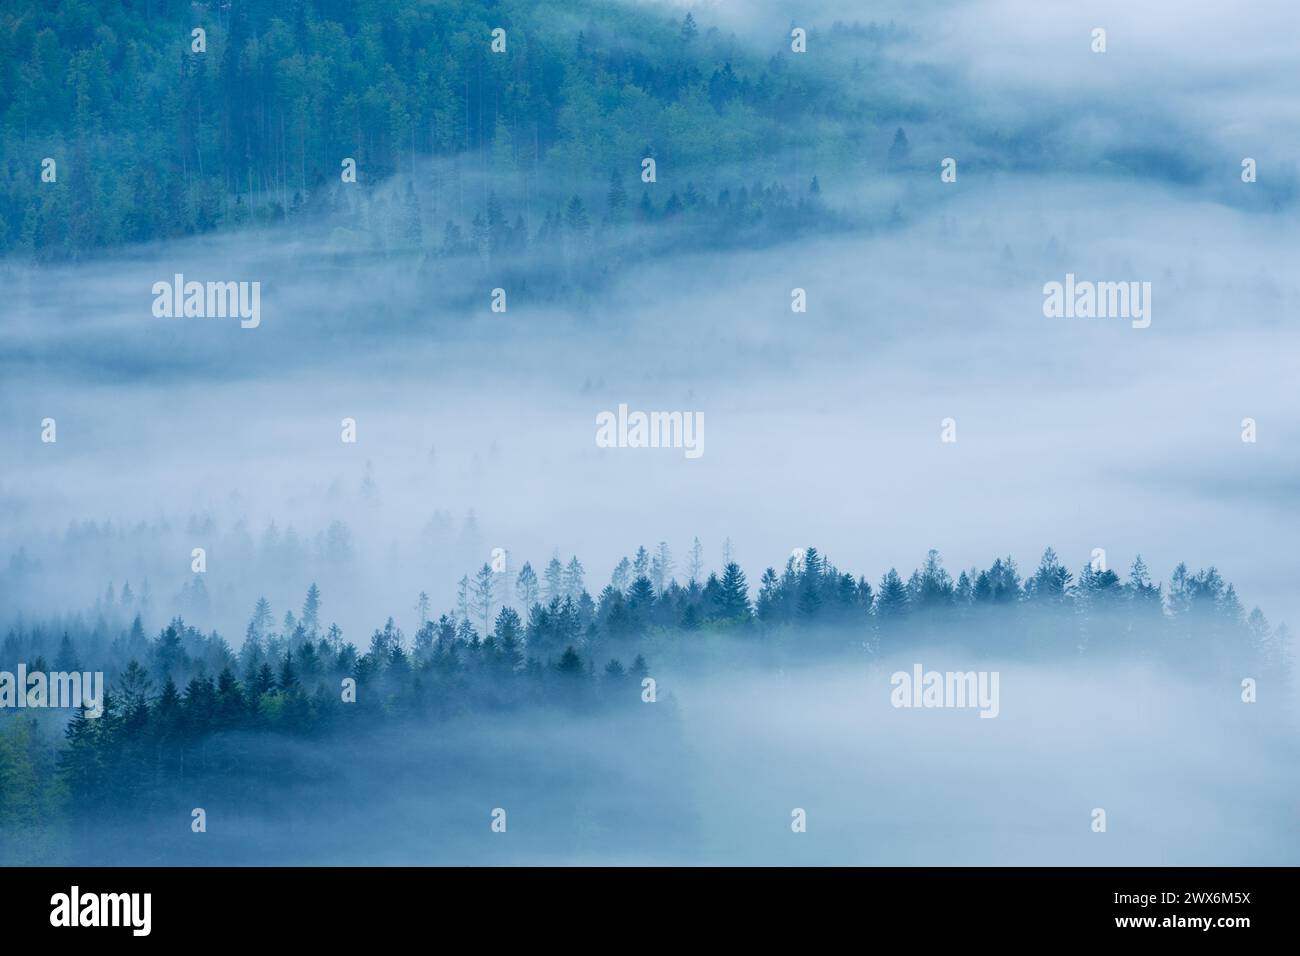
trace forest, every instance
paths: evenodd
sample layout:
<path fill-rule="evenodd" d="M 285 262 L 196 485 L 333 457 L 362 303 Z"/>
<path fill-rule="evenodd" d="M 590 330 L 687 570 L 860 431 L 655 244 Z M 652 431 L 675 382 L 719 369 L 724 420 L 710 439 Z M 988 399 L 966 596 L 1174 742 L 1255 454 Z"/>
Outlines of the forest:
<path fill-rule="evenodd" d="M 436 5 L 407 0 L 241 0 L 196 5 L 172 0 L 114 3 L 17 1 L 0 13 L 0 250 L 47 260 L 81 256 L 124 244 L 199 234 L 227 227 L 349 213 L 341 228 L 348 243 L 439 255 L 510 250 L 625 222 L 691 221 L 712 239 L 763 228 L 777 233 L 835 223 L 821 204 L 817 172 L 898 170 L 907 164 L 906 136 L 896 122 L 874 140 L 863 131 L 904 117 L 870 86 L 872 62 L 861 55 L 899 37 L 893 25 L 834 23 L 816 61 L 790 52 L 789 36 L 773 35 L 766 59 L 733 36 L 662 9 L 590 3 L 556 5 L 478 0 Z M 662 172 L 654 189 L 643 189 L 641 161 L 652 156 Z M 407 185 L 390 196 L 373 194 L 376 185 L 399 176 Z M 355 184 L 345 190 L 340 168 L 344 158 L 356 161 Z M 491 30 L 506 30 L 506 50 L 491 52 Z M 512 194 L 513 207 L 490 194 L 489 181 Z M 53 183 L 41 179 L 45 159 L 55 160 Z M 194 51 L 196 27 L 205 30 L 203 50 Z"/>
<path fill-rule="evenodd" d="M 1154 582 L 1139 556 L 1126 577 L 1087 564 L 1075 577 L 1049 548 L 1033 571 L 1023 577 L 1010 556 L 950 576 L 935 550 L 907 577 L 892 568 L 875 584 L 837 568 L 813 547 L 790 555 L 781 571 L 769 566 L 753 591 L 736 562 L 702 577 L 698 548 L 693 551 L 685 585 L 675 580 L 671 552 L 665 544 L 622 559 L 595 598 L 585 586 L 582 562 L 553 557 L 538 576 L 527 561 L 512 575 L 486 565 L 461 581 L 458 607 L 432 619 L 426 594 L 415 601 L 421 623 L 409 641 L 390 617 L 361 650 L 325 619 L 321 589 L 312 584 L 297 615 L 287 610 L 278 627 L 266 598 L 257 600 L 238 650 L 216 632 L 205 634 L 176 617 L 150 637 L 130 584 L 100 600 L 95 624 L 57 632 L 37 624 L 13 626 L 0 645 L 0 667 L 26 661 L 29 670 L 104 670 L 109 688 L 103 717 L 14 711 L 5 715 L 0 740 L 0 828 L 24 828 L 57 842 L 66 827 L 104 819 L 109 810 L 146 812 L 180 784 L 249 797 L 259 772 L 282 778 L 293 771 L 259 764 L 249 740 L 286 738 L 355 742 L 385 725 L 423 727 L 463 718 L 544 712 L 568 718 L 636 709 L 646 703 L 657 656 L 688 662 L 706 646 L 732 637 L 770 667 L 820 659 L 843 662 L 904 659 L 911 651 L 940 644 L 958 646 L 968 660 L 1147 661 L 1189 673 L 1270 680 L 1282 687 L 1288 676 L 1285 624 L 1273 629 L 1258 608 L 1246 614 L 1234 588 L 1212 568 L 1193 573 L 1179 564 L 1166 586 Z M 10 849 L 11 862 L 45 851 L 40 840 Z"/>
<path fill-rule="evenodd" d="M 1289 862 L 1295 758 L 1291 637 L 1210 566 L 1211 556 L 1277 617 L 1295 616 L 1286 564 L 1293 480 L 1287 220 L 1300 180 L 1271 139 L 1287 51 L 1248 55 L 1275 71 L 1153 91 L 1150 71 L 1187 72 L 1166 49 L 1095 57 L 1068 25 L 1046 37 L 1004 9 L 983 24 L 1000 42 L 970 44 L 970 4 L 915 8 L 906 27 L 808 10 L 808 54 L 794 52 L 781 10 L 582 0 L 7 0 L 0 8 L 0 283 L 11 305 L 0 378 L 0 526 L 0 671 L 103 671 L 108 692 L 102 717 L 58 709 L 0 709 L 0 863 L 521 862 L 787 860 L 790 807 L 821 803 L 803 862 L 1098 862 L 1059 821 L 1104 799 L 1127 805 L 1130 860 Z M 672 461 L 604 454 L 590 442 L 591 412 L 631 400 L 709 412 L 720 451 L 684 478 Z M 1156 278 L 1166 323 L 1139 345 L 1077 322 L 1044 322 L 1038 294 L 1046 277 Z M 910 553 L 916 541 L 1030 553 L 1042 539 L 1147 550 L 1169 574 L 1043 555 L 948 570 L 935 550 L 917 566 L 849 572 L 803 539 L 874 556 Z M 916 664 L 1003 669 L 1001 716 L 892 711 L 882 673 Z M 150 316 L 150 287 L 181 272 L 200 281 L 260 282 L 269 316 L 254 335 Z M 617 558 L 627 541 L 722 536 L 743 527 L 759 559 L 642 546 L 594 574 L 571 552 Z M 481 844 L 491 808 L 509 807 L 512 840 Z M 933 421 L 961 418 L 962 445 L 933 442 Z M 342 417 L 362 420 L 363 445 L 337 441 Z M 1130 430 L 1134 408 L 1178 409 Z M 1259 707 L 1241 707 L 1244 679 L 1260 683 Z M 1247 153 L 1260 157 L 1259 183 L 1239 178 Z M 1259 444 L 1237 435 L 1244 415 L 1261 423 Z M 487 311 L 495 289 L 509 292 L 509 316 Z M 59 419 L 59 443 L 37 439 L 46 416 Z M 944 156 L 960 159 L 961 179 L 939 179 Z M 1221 781 L 1260 780 L 1251 801 Z M 189 826 L 194 808 L 208 810 L 206 840 Z M 1256 830 L 1202 827 L 1234 814 Z M 1171 29 L 1180 52 L 1204 41 Z M 213 564 L 191 574 L 196 543 Z M 816 305 L 791 311 L 796 286 Z"/>

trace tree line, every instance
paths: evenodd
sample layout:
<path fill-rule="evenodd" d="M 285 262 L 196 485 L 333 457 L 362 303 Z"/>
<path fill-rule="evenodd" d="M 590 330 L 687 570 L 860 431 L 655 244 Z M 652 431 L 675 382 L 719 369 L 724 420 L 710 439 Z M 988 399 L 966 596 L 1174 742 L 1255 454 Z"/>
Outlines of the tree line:
<path fill-rule="evenodd" d="M 215 630 L 206 634 L 177 617 L 151 639 L 139 614 L 120 632 L 73 617 L 60 635 L 40 625 L 12 626 L 0 646 L 0 663 L 27 662 L 29 670 L 103 670 L 120 693 L 138 701 L 186 698 L 204 682 L 244 696 L 244 714 L 259 723 L 296 728 L 304 701 L 334 699 L 342 678 L 357 680 L 359 712 L 371 707 L 450 706 L 461 691 L 469 696 L 521 675 L 543 686 L 557 673 L 600 679 L 646 670 L 644 652 L 689 638 L 723 634 L 761 641 L 768 637 L 787 646 L 890 655 L 941 635 L 975 653 L 1088 657 L 1130 655 L 1219 669 L 1285 668 L 1289 636 L 1285 623 L 1272 628 L 1259 607 L 1246 612 L 1233 586 L 1213 567 L 1193 572 L 1179 563 L 1166 586 L 1155 581 L 1139 555 L 1123 579 L 1113 570 L 1092 562 L 1073 575 L 1049 547 L 1033 571 L 1023 576 L 1011 555 L 952 576 L 934 549 L 907 577 L 891 567 L 876 584 L 838 568 L 815 547 L 795 550 L 780 569 L 767 567 L 754 590 L 736 561 L 705 574 L 697 538 L 680 582 L 668 544 L 620 559 L 605 585 L 593 596 L 580 559 L 553 556 L 538 575 L 527 560 L 514 573 L 488 563 L 458 582 L 456 607 L 434 618 L 428 593 L 420 592 L 413 607 L 418 623 L 409 640 L 392 617 L 372 634 L 364 652 L 325 619 L 320 588 L 310 585 L 298 615 L 289 609 L 277 624 L 269 600 L 258 598 L 237 651 Z M 118 607 L 131 610 L 134 594 L 127 582 L 118 595 Z"/>
<path fill-rule="evenodd" d="M 538 575 L 527 561 L 513 574 L 486 565 L 460 581 L 457 607 L 433 618 L 427 593 L 415 600 L 418 626 L 410 640 L 390 617 L 362 651 L 324 617 L 321 590 L 312 584 L 298 614 L 288 610 L 277 625 L 269 601 L 258 599 L 237 652 L 215 631 L 206 634 L 176 617 L 151 638 L 137 612 L 129 628 L 115 634 L 79 622 L 60 633 L 39 625 L 14 625 L 0 644 L 0 668 L 12 670 L 22 660 L 30 671 L 103 670 L 108 684 L 102 717 L 44 711 L 8 712 L 0 722 L 0 828 L 25 828 L 39 847 L 66 808 L 85 821 L 112 806 L 147 810 L 187 781 L 223 788 L 255 787 L 257 773 L 283 774 L 283 767 L 252 767 L 261 752 L 251 743 L 261 737 L 317 739 L 364 734 L 391 722 L 434 723 L 542 708 L 573 712 L 641 706 L 654 681 L 646 654 L 689 651 L 694 644 L 726 636 L 788 655 L 847 654 L 888 659 L 937 642 L 956 645 L 977 657 L 1116 660 L 1120 656 L 1285 684 L 1289 676 L 1287 628 L 1270 626 L 1258 607 L 1246 614 L 1233 586 L 1213 568 L 1192 572 L 1180 563 L 1165 586 L 1154 581 L 1140 556 L 1124 577 L 1092 562 L 1073 575 L 1049 547 L 1033 571 L 1023 576 L 1010 556 L 950 576 L 936 550 L 906 577 L 892 567 L 875 584 L 838 568 L 814 547 L 792 552 L 781 569 L 767 567 L 754 590 L 734 559 L 706 575 L 697 538 L 680 581 L 667 543 L 622 559 L 594 598 L 580 560 L 553 557 Z M 127 584 L 117 606 L 129 607 Z"/>

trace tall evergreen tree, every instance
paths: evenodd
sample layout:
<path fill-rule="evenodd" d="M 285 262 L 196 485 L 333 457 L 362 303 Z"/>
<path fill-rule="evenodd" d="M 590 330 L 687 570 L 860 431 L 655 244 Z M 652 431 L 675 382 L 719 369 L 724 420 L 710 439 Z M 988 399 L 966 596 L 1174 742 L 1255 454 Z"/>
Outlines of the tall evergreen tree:
<path fill-rule="evenodd" d="M 657 593 L 663 593 L 672 576 L 674 564 L 670 550 L 666 542 L 661 541 L 658 545 L 651 564 L 652 580 Z"/>
<path fill-rule="evenodd" d="M 882 579 L 876 596 L 875 607 L 877 618 L 881 620 L 894 620 L 903 616 L 908 611 L 908 597 L 907 590 L 896 569 L 891 568 Z"/>
<path fill-rule="evenodd" d="M 309 588 L 304 601 L 300 623 L 304 630 L 313 640 L 318 636 L 319 626 L 320 592 L 314 581 Z"/>
<path fill-rule="evenodd" d="M 470 609 L 476 620 L 481 621 L 484 633 L 490 630 L 492 621 L 494 586 L 494 577 L 490 564 L 484 563 L 475 576 L 470 604 Z"/>
<path fill-rule="evenodd" d="M 623 218 L 628 201 L 628 197 L 621 178 L 616 170 L 610 170 L 609 185 L 606 198 L 607 204 L 607 218 L 612 222 L 620 222 Z"/>
<path fill-rule="evenodd" d="M 516 578 L 516 597 L 526 612 L 530 608 L 538 602 L 540 592 L 537 577 L 529 562 L 525 561 Z"/>
<path fill-rule="evenodd" d="M 718 602 L 718 615 L 722 620 L 741 621 L 748 620 L 750 613 L 750 606 L 747 585 L 744 573 L 734 561 L 725 566 L 723 577 L 720 582 L 721 587 Z"/>
<path fill-rule="evenodd" d="M 558 557 L 552 557 L 544 572 L 543 600 L 548 603 L 552 601 L 563 597 L 565 593 L 564 578 L 564 569 Z"/>
<path fill-rule="evenodd" d="M 565 569 L 562 586 L 564 595 L 576 601 L 584 591 L 584 569 L 578 558 L 573 556 Z"/>

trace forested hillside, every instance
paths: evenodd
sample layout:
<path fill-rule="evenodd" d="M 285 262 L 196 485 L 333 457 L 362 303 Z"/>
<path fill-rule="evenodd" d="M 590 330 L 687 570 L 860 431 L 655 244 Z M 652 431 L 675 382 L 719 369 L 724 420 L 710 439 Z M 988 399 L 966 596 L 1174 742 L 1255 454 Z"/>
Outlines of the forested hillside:
<path fill-rule="evenodd" d="M 763 56 L 716 28 L 701 29 L 691 13 L 621 4 L 392 0 L 239 0 L 221 3 L 14 1 L 0 15 L 0 250 L 57 258 L 136 241 L 162 239 L 327 209 L 345 157 L 354 159 L 362 192 L 398 172 L 424 176 L 429 157 L 456 158 L 452 170 L 438 174 L 455 193 L 460 223 L 440 208 L 421 211 L 439 229 L 424 244 L 456 246 L 476 212 L 488 223 L 487 180 L 522 197 L 514 226 L 535 234 L 552 212 L 563 212 L 570 227 L 601 218 L 606 198 L 612 215 L 671 216 L 726 193 L 720 205 L 736 202 L 737 187 L 786 179 L 816 195 L 815 175 L 855 164 L 883 169 L 886 153 L 866 132 L 900 110 L 875 91 L 859 51 L 885 46 L 896 33 L 891 26 L 836 24 L 814 58 L 792 54 L 788 36 L 773 35 Z M 663 170 L 656 195 L 639 194 L 641 160 L 651 155 Z M 782 201 L 746 195 L 739 204 L 738 221 Z M 42 161 L 55 159 L 56 182 L 42 181 Z M 492 52 L 492 31 L 504 29 L 504 52 Z M 194 28 L 205 30 L 203 52 L 195 52 Z M 595 183 L 609 196 L 596 196 L 583 186 Z"/>
<path fill-rule="evenodd" d="M 1076 580 L 1049 548 L 1032 574 L 1022 577 L 1010 556 L 951 578 L 935 551 L 906 578 L 891 568 L 876 586 L 838 569 L 812 547 L 764 573 L 755 594 L 735 562 L 701 582 L 695 557 L 686 584 L 676 582 L 667 546 L 622 560 L 596 599 L 585 588 L 581 562 L 552 559 L 539 577 L 526 562 L 515 575 L 496 575 L 488 565 L 462 584 L 460 607 L 431 620 L 425 594 L 416 603 L 421 623 L 409 642 L 391 618 L 372 634 L 364 654 L 327 620 L 320 589 L 311 586 L 298 616 L 288 610 L 278 628 L 268 601 L 258 600 L 238 652 L 216 632 L 205 634 L 176 617 L 150 639 L 129 585 L 99 602 L 97 621 L 11 628 L 0 647 L 0 671 L 25 661 L 29 671 L 103 670 L 110 685 L 101 718 L 57 712 L 16 712 L 0 721 L 0 827 L 26 826 L 58 842 L 66 818 L 74 824 L 107 812 L 156 812 L 169 793 L 201 791 L 232 800 L 255 799 L 257 773 L 291 782 L 294 774 L 257 761 L 254 738 L 364 740 L 390 726 L 422 728 L 460 718 L 473 720 L 554 711 L 567 715 L 625 713 L 645 702 L 652 661 L 667 656 L 679 666 L 698 667 L 716 649 L 729 658 L 797 665 L 823 659 L 904 660 L 940 645 L 958 648 L 963 660 L 1083 662 L 1146 661 L 1211 679 L 1251 677 L 1282 688 L 1290 678 L 1285 624 L 1273 629 L 1258 608 L 1247 615 L 1234 589 L 1212 568 L 1195 573 L 1176 567 L 1167 588 L 1153 582 L 1140 557 L 1124 581 L 1112 570 L 1085 567 Z M 671 744 L 671 720 L 652 735 Z M 23 851 L 37 856 L 49 848 L 39 841 Z M 728 635 L 746 643 L 719 645 Z"/>

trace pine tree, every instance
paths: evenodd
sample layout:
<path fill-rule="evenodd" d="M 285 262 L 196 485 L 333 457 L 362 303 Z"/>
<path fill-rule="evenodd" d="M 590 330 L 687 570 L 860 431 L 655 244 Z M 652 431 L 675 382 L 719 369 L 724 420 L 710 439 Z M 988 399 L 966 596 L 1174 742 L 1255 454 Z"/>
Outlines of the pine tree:
<path fill-rule="evenodd" d="M 718 616 L 725 620 L 748 620 L 750 613 L 750 607 L 745 576 L 735 561 L 726 565 L 720 584 L 721 588 L 718 603 Z"/>
<path fill-rule="evenodd" d="M 655 603 L 655 597 L 653 585 L 646 576 L 638 576 L 629 590 L 626 605 L 628 626 L 632 633 L 639 633 L 646 627 Z"/>
<path fill-rule="evenodd" d="M 916 608 L 922 610 L 933 610 L 946 608 L 950 604 L 953 597 L 953 584 L 950 576 L 943 566 L 937 550 L 932 549 L 927 552 L 925 564 L 917 578 L 915 590 L 909 589 L 909 599 Z"/>
<path fill-rule="evenodd" d="M 699 629 L 701 623 L 699 610 L 697 604 L 692 602 L 686 605 L 681 617 L 680 626 L 685 631 L 694 631 Z"/>
<path fill-rule="evenodd" d="M 564 569 L 558 557 L 552 557 L 547 566 L 544 573 L 543 600 L 548 603 L 564 596 Z"/>
<path fill-rule="evenodd" d="M 862 613 L 868 614 L 872 613 L 874 601 L 874 597 L 871 585 L 865 578 L 860 576 L 857 583 L 857 592 L 856 596 L 857 604 Z"/>
<path fill-rule="evenodd" d="M 298 686 L 297 674 L 293 664 L 293 652 L 286 652 L 282 661 L 279 676 L 276 683 L 276 687 L 282 694 L 290 692 Z"/>
<path fill-rule="evenodd" d="M 650 569 L 650 558 L 648 553 L 644 546 L 639 546 L 634 558 L 633 565 L 633 578 L 647 577 Z"/>
<path fill-rule="evenodd" d="M 1049 547 L 1044 552 L 1040 560 L 1040 564 L 1034 575 L 1026 583 L 1025 594 L 1028 599 L 1058 604 L 1065 600 L 1071 580 L 1071 574 L 1059 561 L 1053 549 Z"/>
<path fill-rule="evenodd" d="M 760 580 L 760 586 L 758 598 L 756 604 L 756 616 L 764 623 L 774 623 L 779 617 L 781 591 L 779 579 L 774 569 L 769 567 L 764 572 Z"/>
<path fill-rule="evenodd" d="M 153 732 L 158 739 L 166 740 L 174 737 L 180 733 L 182 708 L 180 694 L 173 680 L 169 676 L 163 686 L 152 712 L 153 724 Z"/>
<path fill-rule="evenodd" d="M 888 153 L 887 167 L 889 171 L 894 172 L 901 170 L 906 166 L 910 156 L 910 146 L 904 130 L 900 127 L 896 131 Z"/>
<path fill-rule="evenodd" d="M 524 635 L 523 625 L 518 614 L 513 608 L 503 607 L 497 617 L 494 627 L 493 634 L 498 650 L 499 661 L 512 672 L 523 663 L 521 645 Z"/>
<path fill-rule="evenodd" d="M 698 581 L 703 569 L 703 550 L 698 536 L 693 538 L 689 568 L 689 580 L 693 583 Z"/>
<path fill-rule="evenodd" d="M 470 613 L 470 582 L 468 576 L 464 575 L 458 582 L 457 601 L 457 607 L 458 615 L 461 620 L 467 620 Z"/>
<path fill-rule="evenodd" d="M 626 593 L 631 580 L 632 567 L 627 557 L 625 555 L 619 562 L 614 569 L 611 576 L 611 586 L 620 593 Z"/>
<path fill-rule="evenodd" d="M 219 727 L 230 728 L 238 726 L 243 720 L 247 706 L 242 689 L 231 670 L 224 667 L 218 678 L 216 688 L 216 722 Z"/>
<path fill-rule="evenodd" d="M 565 223 L 569 232 L 577 238 L 585 238 L 590 228 L 590 220 L 580 197 L 574 195 L 567 206 L 565 216 Z"/>
<path fill-rule="evenodd" d="M 607 192 L 607 214 L 609 221 L 617 223 L 621 220 L 628 201 L 628 197 L 621 178 L 616 170 L 611 170 L 609 186 Z"/>
<path fill-rule="evenodd" d="M 800 616 L 806 620 L 816 618 L 821 610 L 822 602 L 816 579 L 805 576 L 802 582 L 799 594 L 798 609 Z"/>
<path fill-rule="evenodd" d="M 890 620 L 900 618 L 908 611 L 908 599 L 907 590 L 896 569 L 892 568 L 882 579 L 876 599 L 875 606 L 877 618 L 883 620 Z"/>
<path fill-rule="evenodd" d="M 55 667 L 57 671 L 67 673 L 75 672 L 81 669 L 77 654 L 70 637 L 65 630 L 62 637 L 59 650 L 55 658 Z"/>
<path fill-rule="evenodd" d="M 302 610 L 301 625 L 306 633 L 314 640 L 318 635 L 319 622 L 320 592 L 314 581 L 310 586 L 305 598 Z"/>
<path fill-rule="evenodd" d="M 580 678 L 584 671 L 581 659 L 572 646 L 568 646 L 561 657 L 556 669 L 560 674 L 572 679 Z"/>
<path fill-rule="evenodd" d="M 1151 583 L 1149 572 L 1141 555 L 1137 555 L 1130 569 L 1127 591 L 1131 605 L 1136 613 L 1145 617 L 1158 616 L 1163 612 L 1160 587 Z"/>
<path fill-rule="evenodd" d="M 563 580 L 563 593 L 576 601 L 584 591 L 584 568 L 577 558 L 573 555 L 565 570 Z"/>
<path fill-rule="evenodd" d="M 495 621 L 492 633 L 498 644 L 503 644 L 509 640 L 518 641 L 522 636 L 522 623 L 518 614 L 513 608 L 503 607 L 498 614 Z"/>
<path fill-rule="evenodd" d="M 118 681 L 118 687 L 124 699 L 125 706 L 129 712 L 134 707 L 147 707 L 148 695 L 153 683 L 145 669 L 133 658 L 127 666 Z"/>
<path fill-rule="evenodd" d="M 539 590 L 537 577 L 529 562 L 525 562 L 519 572 L 516 579 L 516 597 L 526 612 L 530 608 L 537 603 L 539 596 Z"/>
<path fill-rule="evenodd" d="M 674 564 L 670 550 L 666 542 L 662 541 L 657 545 L 656 553 L 652 561 L 652 579 L 656 592 L 662 594 L 672 574 Z"/>
<path fill-rule="evenodd" d="M 96 805 L 102 798 L 101 778 L 102 770 L 101 754 L 98 744 L 95 720 L 88 718 L 84 703 L 69 722 L 64 732 L 67 744 L 58 761 L 72 798 L 81 807 Z"/>
<path fill-rule="evenodd" d="M 484 563 L 475 576 L 470 604 L 470 609 L 476 619 L 482 622 L 483 629 L 485 633 L 491 628 L 493 604 L 494 578 L 490 564 Z"/>
<path fill-rule="evenodd" d="M 250 698 L 250 705 L 256 703 L 261 697 L 275 689 L 276 681 L 274 673 L 269 662 L 263 661 L 257 671 L 252 684 Z"/>

